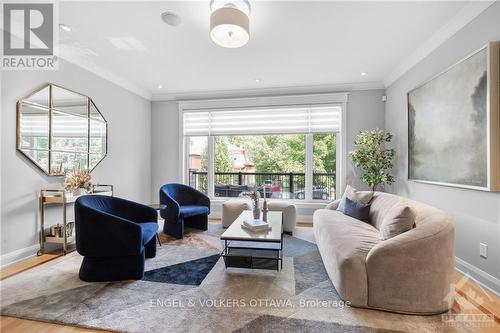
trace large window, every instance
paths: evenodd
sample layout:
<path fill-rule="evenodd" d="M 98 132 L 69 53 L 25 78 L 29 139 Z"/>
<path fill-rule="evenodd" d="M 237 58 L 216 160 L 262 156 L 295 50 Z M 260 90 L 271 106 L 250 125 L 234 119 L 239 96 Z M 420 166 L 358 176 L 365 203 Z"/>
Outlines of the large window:
<path fill-rule="evenodd" d="M 337 156 L 337 138 L 335 133 L 329 133 L 325 134 L 313 134 L 313 163 L 312 200 L 332 200 L 336 198 L 336 172 L 337 166 L 336 162 Z"/>
<path fill-rule="evenodd" d="M 188 159 L 187 164 L 189 175 L 189 185 L 196 188 L 204 193 L 208 193 L 208 136 L 194 136 L 188 138 L 187 153 Z"/>
<path fill-rule="evenodd" d="M 275 135 L 225 136 L 214 137 L 215 149 L 215 155 L 214 190 L 215 196 L 226 197 L 238 197 L 241 192 L 249 190 L 253 186 L 257 185 L 262 196 L 266 193 L 266 198 L 283 198 L 288 199 L 296 197 L 298 193 L 303 193 L 305 184 L 305 134 L 280 134 Z"/>
<path fill-rule="evenodd" d="M 261 194 L 269 198 L 301 200 L 331 200 L 335 198 L 337 190 L 339 165 L 337 156 L 339 151 L 339 136 L 341 128 L 342 104 L 332 104 L 331 105 L 286 107 L 234 108 L 183 110 L 183 120 L 185 180 L 190 185 L 214 197 L 237 197 L 252 187 L 257 186 Z"/>

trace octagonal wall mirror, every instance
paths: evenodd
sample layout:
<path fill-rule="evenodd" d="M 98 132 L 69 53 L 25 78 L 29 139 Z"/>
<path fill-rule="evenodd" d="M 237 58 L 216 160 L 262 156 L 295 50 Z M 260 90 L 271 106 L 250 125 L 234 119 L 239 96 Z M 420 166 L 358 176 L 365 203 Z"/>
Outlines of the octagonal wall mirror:
<path fill-rule="evenodd" d="M 17 149 L 46 174 L 52 176 L 61 176 L 68 172 L 80 169 L 92 171 L 107 154 L 107 123 L 91 98 L 53 84 L 49 84 L 17 101 Z"/>

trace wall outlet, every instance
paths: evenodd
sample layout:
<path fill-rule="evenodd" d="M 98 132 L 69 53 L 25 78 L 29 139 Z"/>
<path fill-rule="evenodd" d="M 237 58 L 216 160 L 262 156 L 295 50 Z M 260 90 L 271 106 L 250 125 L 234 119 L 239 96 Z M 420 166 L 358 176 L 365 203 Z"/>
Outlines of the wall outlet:
<path fill-rule="evenodd" d="M 486 259 L 487 257 L 487 244 L 481 243 L 480 244 L 480 257 L 481 257 Z"/>

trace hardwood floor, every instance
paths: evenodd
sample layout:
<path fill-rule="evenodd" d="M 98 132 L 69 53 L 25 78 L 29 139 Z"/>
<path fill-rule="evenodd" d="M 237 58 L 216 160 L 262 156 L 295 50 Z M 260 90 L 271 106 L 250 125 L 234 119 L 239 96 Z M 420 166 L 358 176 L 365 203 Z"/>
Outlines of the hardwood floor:
<path fill-rule="evenodd" d="M 63 254 L 43 254 L 45 255 L 33 257 L 10 265 L 5 268 L 0 270 L 0 281 L 11 276 L 19 273 L 54 259 L 62 255 Z"/>
<path fill-rule="evenodd" d="M 480 331 L 484 333 L 495 333 L 500 332 L 500 298 L 491 292 L 482 288 L 472 280 L 457 272 L 454 273 L 454 283 L 456 287 L 456 294 L 453 309 L 455 313 L 467 315 L 481 315 L 485 314 L 494 318 L 496 326 L 481 327 Z M 19 333 L 70 333 L 83 332 L 90 333 L 94 332 L 110 332 L 108 331 L 82 328 L 74 326 L 49 323 L 5 316 L 0 316 L 0 332 Z M 0 270 L 0 280 L 6 279 L 24 271 L 47 262 L 61 256 L 61 254 L 44 254 L 44 255 L 27 259 L 9 266 Z M 303 225 L 298 231 L 299 235 L 302 228 L 310 228 L 310 225 Z M 220 220 L 213 219 L 212 223 Z M 305 230 L 302 231 L 306 234 Z"/>
<path fill-rule="evenodd" d="M 500 297 L 499 297 L 491 292 L 484 289 L 472 280 L 466 277 L 460 273 L 455 271 L 454 276 L 454 282 L 456 286 L 456 298 L 457 300 L 454 305 L 454 310 L 459 313 L 468 313 L 469 310 L 475 310 L 475 313 L 483 313 L 494 317 L 495 322 L 500 325 Z M 498 327 L 498 332 L 500 331 L 500 327 Z"/>
<path fill-rule="evenodd" d="M 100 330 L 92 329 L 87 329 L 74 326 L 64 325 L 55 324 L 36 321 L 5 316 L 0 316 L 0 332 L 11 333 L 79 333 L 83 332 L 88 333 L 96 333 L 111 332 L 109 331 Z"/>

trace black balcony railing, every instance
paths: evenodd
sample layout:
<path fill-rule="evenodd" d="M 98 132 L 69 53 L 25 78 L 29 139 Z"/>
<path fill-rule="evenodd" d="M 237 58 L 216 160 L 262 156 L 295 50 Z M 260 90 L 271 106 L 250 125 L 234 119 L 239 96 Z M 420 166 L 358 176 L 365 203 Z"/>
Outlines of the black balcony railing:
<path fill-rule="evenodd" d="M 214 192 L 216 196 L 223 197 L 238 197 L 243 192 L 248 190 L 257 184 L 262 196 L 265 188 L 267 198 L 300 199 L 305 199 L 305 173 L 260 173 L 238 172 L 216 172 L 214 182 Z M 313 173 L 313 191 L 312 195 L 313 199 L 326 200 L 335 200 L 336 177 L 335 173 Z M 208 181 L 207 172 L 192 170 L 189 171 L 189 185 L 205 193 L 208 193 Z"/>

